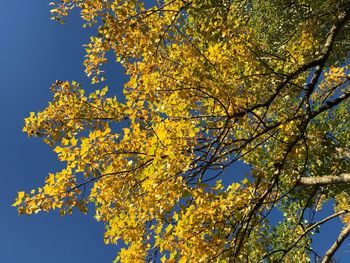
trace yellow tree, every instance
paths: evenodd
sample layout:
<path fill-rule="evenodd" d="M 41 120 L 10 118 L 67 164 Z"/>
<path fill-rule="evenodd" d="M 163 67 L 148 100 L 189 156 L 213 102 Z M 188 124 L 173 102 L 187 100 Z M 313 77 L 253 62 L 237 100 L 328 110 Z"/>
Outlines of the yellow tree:
<path fill-rule="evenodd" d="M 53 19 L 62 21 L 72 8 L 79 9 L 86 26 L 99 28 L 97 33 L 86 46 L 85 72 L 94 83 L 103 81 L 102 64 L 106 62 L 106 52 L 112 52 L 131 78 L 123 87 L 125 99 L 108 96 L 107 88 L 100 90 L 83 89 L 77 82 L 56 81 L 52 87 L 53 99 L 43 111 L 31 114 L 25 121 L 24 131 L 30 136 L 41 136 L 67 166 L 61 171 L 47 176 L 44 186 L 28 193 L 20 192 L 14 204 L 21 215 L 59 209 L 62 215 L 72 212 L 74 208 L 86 213 L 89 202 L 94 204 L 97 220 L 106 223 L 105 242 L 114 244 L 120 241 L 123 246 L 115 260 L 122 262 L 160 261 L 165 262 L 309 262 L 314 253 L 322 262 L 329 262 L 350 231 L 350 210 L 349 90 L 350 2 L 345 0 L 241 0 L 157 0 L 146 5 L 140 0 L 64 0 L 52 6 Z M 340 217 L 345 226 L 325 255 L 318 255 L 312 248 L 311 238 L 322 224 Z M 238 159 L 251 166 L 251 174 L 243 179 L 233 171 L 224 173 Z M 334 206 L 326 217 L 318 221 L 312 220 L 330 200 Z M 269 222 L 269 213 L 274 210 L 283 213 L 283 220 L 276 225 Z"/>

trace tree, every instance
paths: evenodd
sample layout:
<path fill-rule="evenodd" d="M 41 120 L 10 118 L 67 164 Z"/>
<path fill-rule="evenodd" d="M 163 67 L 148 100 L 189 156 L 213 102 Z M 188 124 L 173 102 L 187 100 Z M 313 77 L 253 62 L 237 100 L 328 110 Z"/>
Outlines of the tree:
<path fill-rule="evenodd" d="M 15 204 L 22 215 L 58 209 L 63 216 L 76 208 L 85 213 L 89 203 L 94 203 L 97 220 L 106 223 L 105 242 L 114 244 L 120 239 L 124 246 L 116 258 L 122 262 L 140 262 L 158 260 L 174 262 L 308 262 L 313 257 L 322 262 L 331 262 L 334 254 L 350 232 L 350 209 L 349 91 L 350 0 L 268 0 L 264 1 L 252 0 L 157 0 L 152 4 L 137 0 L 63 0 L 52 7 L 53 18 L 60 21 L 74 8 L 79 8 L 87 26 L 98 27 L 98 33 L 86 47 L 85 71 L 94 84 L 104 80 L 101 65 L 106 62 L 106 53 L 111 51 L 130 77 L 123 89 L 125 98 L 117 98 L 105 88 L 85 94 L 85 90 L 76 82 L 56 81 L 52 87 L 53 99 L 45 110 L 26 117 L 24 130 L 30 136 L 40 136 L 58 155 L 59 160 L 67 164 L 63 170 L 47 177 L 44 186 L 27 193 L 19 192 Z M 339 217 L 345 226 L 325 255 L 319 255 L 312 248 L 312 237 L 322 224 Z M 251 174 L 239 181 L 235 172 L 224 173 L 239 159 L 251 167 Z M 330 215 L 318 221 L 313 220 L 324 204 L 333 203 L 333 211 L 325 211 Z M 271 211 L 280 211 L 284 219 L 277 224 L 271 223 Z"/>

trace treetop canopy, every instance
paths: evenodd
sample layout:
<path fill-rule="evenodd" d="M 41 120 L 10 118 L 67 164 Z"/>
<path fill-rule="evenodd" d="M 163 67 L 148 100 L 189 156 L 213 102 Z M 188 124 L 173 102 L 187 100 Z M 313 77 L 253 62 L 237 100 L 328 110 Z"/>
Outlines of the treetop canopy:
<path fill-rule="evenodd" d="M 104 80 L 102 65 L 107 62 L 106 53 L 111 52 L 129 76 L 129 81 L 122 87 L 125 98 L 117 98 L 105 88 L 101 90 L 84 87 L 74 81 L 56 81 L 51 88 L 54 97 L 45 109 L 26 118 L 24 130 L 30 136 L 40 136 L 57 153 L 59 160 L 67 164 L 63 170 L 47 176 L 44 186 L 28 193 L 19 192 L 15 203 L 21 215 L 59 209 L 63 216 L 76 208 L 86 214 L 88 203 L 94 203 L 96 219 L 106 224 L 105 243 L 122 244 L 116 260 L 123 262 L 140 262 L 160 260 L 164 262 L 308 262 L 314 257 L 329 263 L 335 252 L 350 232 L 350 208 L 349 91 L 350 2 L 343 0 L 269 0 L 265 1 L 251 0 L 238 1 L 228 0 L 157 0 L 151 3 L 135 0 L 63 0 L 52 5 L 53 18 L 62 22 L 73 8 L 79 9 L 86 26 L 99 28 L 86 46 L 85 71 L 94 84 Z M 322 224 L 339 217 L 345 226 L 325 255 L 320 255 L 312 249 L 312 237 Z M 251 166 L 251 174 L 244 177 L 229 169 L 238 159 Z M 333 211 L 327 211 L 328 216 L 316 222 L 314 218 L 328 201 L 333 201 Z M 280 211 L 284 219 L 277 224 L 271 223 L 270 211 Z"/>

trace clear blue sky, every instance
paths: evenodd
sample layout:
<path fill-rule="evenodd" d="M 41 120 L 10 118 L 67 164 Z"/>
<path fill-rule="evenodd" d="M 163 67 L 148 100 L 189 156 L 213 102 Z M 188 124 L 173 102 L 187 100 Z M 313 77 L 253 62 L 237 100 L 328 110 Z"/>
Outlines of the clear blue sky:
<path fill-rule="evenodd" d="M 23 190 L 27 191 L 41 185 L 46 174 L 57 170 L 61 167 L 54 153 L 38 139 L 28 139 L 26 135 L 21 132 L 25 117 L 32 111 L 37 111 L 43 109 L 51 98 L 49 88 L 56 79 L 65 80 L 75 80 L 89 86 L 89 80 L 84 76 L 82 63 L 84 54 L 83 44 L 88 42 L 88 32 L 81 28 L 82 24 L 77 13 L 69 17 L 65 26 L 50 20 L 49 5 L 50 0 L 12 0 L 8 1 L 0 0 L 1 5 L 0 12 L 0 118 L 1 122 L 0 135 L 0 174 L 1 178 L 0 191 L 0 263 L 17 263 L 21 262 L 36 263 L 58 262 L 73 263 L 79 263 L 112 262 L 116 255 L 117 247 L 104 245 L 103 240 L 104 226 L 93 219 L 93 211 L 87 217 L 77 213 L 73 216 L 61 217 L 56 213 L 35 215 L 30 217 L 26 216 L 18 216 L 15 208 L 11 207 L 17 192 Z M 107 76 L 110 89 L 120 89 L 126 78 L 118 65 L 110 64 L 107 68 Z M 339 231 L 339 224 L 329 224 L 325 227 L 326 232 L 317 239 L 317 246 L 322 252 L 332 243 Z M 345 244 L 344 248 L 338 254 L 338 258 L 343 262 L 350 262 L 345 258 L 350 258 L 350 246 Z M 238 164 L 234 171 L 240 173 L 245 168 Z"/>
<path fill-rule="evenodd" d="M 76 80 L 86 84 L 90 82 L 84 77 L 82 64 L 84 53 L 83 44 L 88 42 L 89 37 L 86 31 L 81 28 L 81 21 L 76 13 L 68 19 L 67 24 L 63 26 L 56 22 L 50 20 L 49 5 L 50 0 L 14 0 L 8 1 L 0 0 L 0 81 L 1 88 L 0 103 L 0 117 L 1 121 L 0 138 L 1 151 L 0 155 L 1 175 L 0 194 L 0 263 L 6 263 L 33 262 L 37 263 L 58 262 L 72 263 L 113 262 L 118 247 L 104 245 L 103 238 L 104 226 L 93 218 L 92 212 L 87 217 L 77 213 L 73 216 L 61 217 L 56 213 L 27 216 L 18 216 L 15 208 L 11 207 L 17 191 L 31 189 L 41 185 L 48 172 L 57 170 L 61 167 L 56 156 L 50 149 L 38 139 L 29 139 L 21 130 L 24 123 L 23 119 L 32 111 L 43 109 L 51 98 L 49 87 L 56 79 L 65 80 Z M 109 68 L 110 80 L 120 87 L 125 80 L 121 70 L 112 64 Z"/>

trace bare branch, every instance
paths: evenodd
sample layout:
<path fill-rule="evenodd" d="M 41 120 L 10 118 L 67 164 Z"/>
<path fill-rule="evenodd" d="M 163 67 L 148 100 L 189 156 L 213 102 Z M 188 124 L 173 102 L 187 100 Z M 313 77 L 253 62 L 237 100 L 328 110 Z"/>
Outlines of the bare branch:
<path fill-rule="evenodd" d="M 325 256 L 322 261 L 322 263 L 327 263 L 331 262 L 333 256 L 338 249 L 346 238 L 347 238 L 350 232 L 350 224 L 349 224 L 344 228 L 343 228 L 339 235 L 337 239 L 325 254 Z"/>
<path fill-rule="evenodd" d="M 334 176 L 333 175 L 325 176 L 306 177 L 302 177 L 300 178 L 298 183 L 299 185 L 308 186 L 315 186 L 328 185 L 345 183 L 346 184 L 350 183 L 350 173 L 342 173 L 342 174 Z"/>

